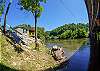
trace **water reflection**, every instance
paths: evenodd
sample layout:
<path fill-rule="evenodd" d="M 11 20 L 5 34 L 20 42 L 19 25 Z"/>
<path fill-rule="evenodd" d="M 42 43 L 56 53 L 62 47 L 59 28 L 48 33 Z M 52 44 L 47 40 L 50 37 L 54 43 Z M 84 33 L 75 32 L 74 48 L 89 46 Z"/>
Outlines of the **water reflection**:
<path fill-rule="evenodd" d="M 90 57 L 89 70 L 87 71 L 100 71 L 100 40 L 96 40 L 94 44 L 91 44 L 90 53 Z"/>
<path fill-rule="evenodd" d="M 47 40 L 46 43 L 47 47 L 50 48 L 54 46 L 55 45 L 65 48 L 69 51 L 71 51 L 71 52 L 79 48 L 83 45 L 85 44 L 83 43 L 87 41 L 87 39 L 77 39 L 69 40 L 71 39 L 67 40 Z"/>
<path fill-rule="evenodd" d="M 79 40 L 70 40 L 56 41 L 57 42 L 53 41 L 50 40 L 47 44 L 48 47 L 53 47 L 51 46 L 56 45 L 64 47 L 64 49 L 66 52 L 66 54 L 64 55 L 69 56 L 70 59 L 68 61 L 67 63 L 63 63 L 65 64 L 55 71 L 88 71 L 88 67 L 90 55 L 90 46 L 89 45 L 85 45 L 85 44 L 87 40 L 88 39 L 83 39 L 85 40 L 81 39 Z M 73 51 L 77 49 L 78 48 L 80 49 L 70 58 L 71 53 L 72 55 L 73 53 Z"/>
<path fill-rule="evenodd" d="M 87 71 L 88 69 L 88 65 L 90 53 L 90 47 L 86 45 L 82 47 L 70 58 L 69 62 L 62 68 L 58 70 L 60 71 Z"/>

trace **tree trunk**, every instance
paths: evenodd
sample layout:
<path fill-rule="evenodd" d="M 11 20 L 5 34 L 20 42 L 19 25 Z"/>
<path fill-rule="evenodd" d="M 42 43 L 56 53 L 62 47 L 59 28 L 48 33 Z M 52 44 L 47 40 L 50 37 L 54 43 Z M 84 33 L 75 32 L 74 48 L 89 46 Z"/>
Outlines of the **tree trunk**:
<path fill-rule="evenodd" d="M 98 41 L 97 38 L 97 34 L 95 33 L 97 33 L 95 29 L 96 29 L 96 24 L 95 19 L 96 21 L 96 17 L 95 13 L 99 13 L 95 11 L 98 11 L 97 8 L 99 5 L 97 6 L 98 1 L 96 0 L 85 0 L 85 3 L 87 8 L 89 21 L 89 28 L 90 34 L 89 35 L 91 48 L 90 46 L 90 58 L 88 71 L 100 71 L 100 38 Z M 100 7 L 98 8 L 99 10 L 100 8 Z M 95 28 L 94 29 L 94 27 L 95 27 Z"/>
<path fill-rule="evenodd" d="M 35 11 L 35 49 L 37 49 L 37 17 L 36 14 L 37 16 L 37 11 Z"/>
<path fill-rule="evenodd" d="M 100 39 L 98 40 L 97 41 L 97 37 L 96 33 L 92 34 L 93 37 L 92 38 L 90 42 L 91 42 L 90 55 L 89 69 L 89 71 L 100 71 Z"/>
<path fill-rule="evenodd" d="M 6 13 L 4 19 L 4 23 L 3 30 L 4 34 L 6 34 Z"/>
<path fill-rule="evenodd" d="M 5 14 L 4 19 L 4 26 L 3 31 L 5 35 L 6 33 L 6 18 L 10 7 L 11 3 L 9 3 Z"/>
<path fill-rule="evenodd" d="M 89 15 L 89 19 L 91 19 L 89 21 L 90 25 L 89 23 L 90 28 L 89 26 L 90 30 L 89 29 L 90 33 L 90 46 L 91 44 L 90 51 L 90 59 L 88 71 L 100 71 L 100 39 L 98 42 L 97 37 L 97 33 L 96 35 L 97 31 L 95 29 L 97 28 L 95 20 L 96 20 L 95 10 L 96 11 L 97 11 L 97 5 L 96 7 L 97 3 L 96 5 L 97 0 L 93 1 L 95 0 L 86 0 L 88 3 L 87 7 L 89 8 L 88 11 L 89 12 L 91 13 L 87 15 Z M 89 1 L 91 1 L 91 6 L 88 5 L 90 5 Z M 100 8 L 100 7 L 99 6 L 99 8 Z M 97 13 L 98 12 L 96 12 L 96 13 Z"/>

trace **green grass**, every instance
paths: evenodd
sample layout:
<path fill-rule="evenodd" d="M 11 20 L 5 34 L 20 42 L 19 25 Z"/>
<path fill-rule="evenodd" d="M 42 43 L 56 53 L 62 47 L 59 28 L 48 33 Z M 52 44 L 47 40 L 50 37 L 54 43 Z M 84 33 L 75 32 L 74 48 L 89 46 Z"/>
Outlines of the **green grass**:
<path fill-rule="evenodd" d="M 17 70 L 22 71 L 20 70 L 25 71 L 36 71 L 40 70 L 39 71 L 47 69 L 51 67 L 52 68 L 56 66 L 57 64 L 54 60 L 51 55 L 48 54 L 49 50 L 44 46 L 43 45 L 39 46 L 39 51 L 32 49 L 28 49 L 26 52 L 25 50 L 21 52 L 20 53 L 16 52 L 15 47 L 10 44 L 13 43 L 10 39 L 2 35 L 0 35 L 0 56 L 1 54 L 0 63 L 1 64 L 0 67 L 1 70 L 3 66 L 5 70 L 4 71 L 15 71 Z M 32 48 L 34 48 L 34 44 L 29 46 Z M 10 43 L 6 40 L 8 40 L 12 43 Z M 7 69 L 8 67 L 8 70 Z"/>

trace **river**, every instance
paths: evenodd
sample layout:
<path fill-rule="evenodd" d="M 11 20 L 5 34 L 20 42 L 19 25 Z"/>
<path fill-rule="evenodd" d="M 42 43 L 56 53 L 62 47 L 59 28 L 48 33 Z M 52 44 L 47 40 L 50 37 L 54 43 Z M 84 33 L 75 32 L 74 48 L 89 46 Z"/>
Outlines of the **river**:
<path fill-rule="evenodd" d="M 46 44 L 48 48 L 50 48 L 54 45 L 56 45 L 60 47 L 63 47 L 65 52 L 65 57 L 66 55 L 69 59 L 69 61 L 63 65 L 63 66 L 56 70 L 57 71 L 87 71 L 88 67 L 90 53 L 90 49 L 89 45 L 86 44 L 87 40 L 88 39 L 78 39 L 74 40 L 49 40 Z"/>

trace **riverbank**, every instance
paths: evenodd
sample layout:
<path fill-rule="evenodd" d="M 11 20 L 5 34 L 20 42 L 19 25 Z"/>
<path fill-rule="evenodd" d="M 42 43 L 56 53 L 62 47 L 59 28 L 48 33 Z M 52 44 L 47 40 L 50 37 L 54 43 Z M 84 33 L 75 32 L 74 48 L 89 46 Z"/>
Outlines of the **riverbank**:
<path fill-rule="evenodd" d="M 50 68 L 44 71 L 87 71 L 88 70 L 88 66 L 90 55 L 90 46 L 86 44 L 87 45 L 84 45 L 77 50 L 72 56 L 73 57 L 69 57 L 71 58 L 67 60 L 59 65 L 60 66 L 55 67 L 51 70 Z"/>
<path fill-rule="evenodd" d="M 11 46 L 12 41 L 8 38 L 2 35 L 0 35 L 0 56 L 1 54 L 0 61 L 0 71 L 17 71 L 15 70 L 20 71 L 40 71 L 45 70 L 49 68 L 53 68 L 57 66 L 57 63 L 56 62 L 49 53 L 49 50 L 44 46 L 39 47 L 39 51 L 31 49 L 25 49 L 27 50 L 20 49 L 20 51 L 18 47 L 18 49 L 12 45 Z M 19 50 L 20 52 L 21 53 L 16 52 Z M 30 47 L 32 47 L 31 45 Z"/>
<path fill-rule="evenodd" d="M 39 51 L 35 50 L 34 51 L 34 46 L 35 44 L 30 45 L 29 48 L 31 49 L 21 48 L 20 50 L 18 46 L 17 49 L 11 44 L 13 43 L 9 38 L 2 35 L 0 35 L 0 45 L 1 43 L 0 52 L 1 57 L 0 60 L 0 68 L 1 66 L 0 70 L 4 69 L 4 70 L 5 71 L 10 71 L 12 69 L 20 71 L 22 70 L 25 71 L 56 71 L 54 70 L 58 69 L 58 67 L 62 67 L 64 65 L 63 63 L 64 63 L 68 64 L 67 63 L 72 56 L 74 55 L 77 50 L 79 50 L 79 48 L 83 45 L 83 41 L 79 41 L 79 39 L 77 43 L 79 44 L 76 44 L 76 40 L 74 40 L 74 43 L 71 39 L 70 41 L 68 40 L 67 42 L 65 39 L 63 44 L 64 46 L 64 48 L 60 42 L 63 42 L 62 39 L 59 43 L 58 40 L 55 44 L 52 45 L 55 45 L 56 43 L 61 44 L 61 47 L 63 47 L 65 52 L 65 55 L 67 58 L 65 62 L 61 63 L 59 66 L 58 65 L 58 64 L 52 57 L 49 52 L 49 49 L 45 47 L 47 47 L 48 46 L 40 45 L 39 47 Z M 9 70 L 5 70 L 6 69 L 9 68 Z M 51 43 L 51 42 L 52 41 L 48 42 Z M 68 45 L 69 43 L 70 45 L 70 46 Z M 67 49 L 69 50 L 66 50 Z"/>
<path fill-rule="evenodd" d="M 65 55 L 65 57 L 66 55 L 68 60 L 71 56 L 73 56 L 74 53 L 88 41 L 88 38 L 84 38 L 82 39 L 75 39 L 61 40 L 54 40 L 56 39 L 48 40 L 46 42 L 46 46 L 49 48 L 53 47 L 55 45 L 59 46 L 57 47 L 62 47 L 64 49 Z"/>
<path fill-rule="evenodd" d="M 90 49 L 89 45 L 83 45 L 80 49 L 75 52 L 77 53 L 74 53 L 74 54 L 68 61 L 63 63 L 63 66 L 60 67 L 56 70 L 61 71 L 87 71 L 88 70 L 88 66 L 90 57 Z"/>

